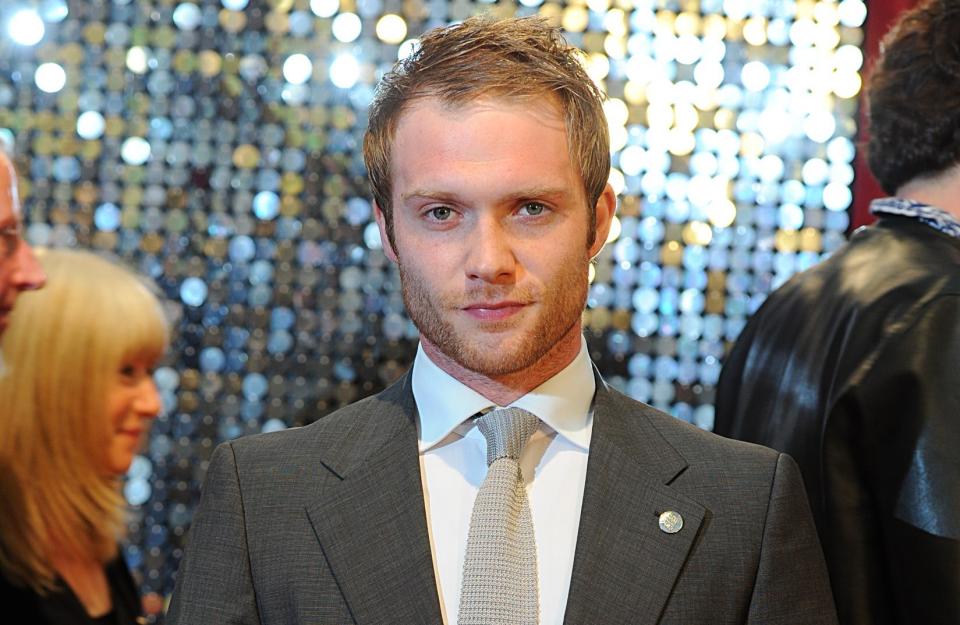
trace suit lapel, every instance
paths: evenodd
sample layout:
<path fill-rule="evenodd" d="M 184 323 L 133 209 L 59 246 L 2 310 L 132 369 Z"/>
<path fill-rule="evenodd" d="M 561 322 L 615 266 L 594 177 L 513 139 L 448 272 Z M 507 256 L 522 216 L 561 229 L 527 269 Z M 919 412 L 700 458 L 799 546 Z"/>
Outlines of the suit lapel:
<path fill-rule="evenodd" d="M 442 623 L 427 527 L 418 456 L 414 402 L 407 373 L 401 381 L 364 405 L 369 413 L 347 440 L 338 441 L 337 449 L 323 450 L 322 463 L 341 479 L 324 488 L 322 498 L 307 508 L 307 512 L 334 576 L 358 625 L 386 623 L 420 625 Z"/>
<path fill-rule="evenodd" d="M 569 625 L 601 622 L 605 625 L 657 623 L 707 512 L 701 505 L 668 486 L 688 465 L 643 415 L 646 409 L 611 392 L 597 375 L 593 433 L 572 576 L 564 622 Z M 369 414 L 349 435 L 321 450 L 321 462 L 340 479 L 326 485 L 320 498 L 306 510 L 331 569 L 357 625 L 392 624 L 441 624 L 441 618 L 425 512 L 417 446 L 414 403 L 408 376 L 364 405 Z M 670 509 L 683 516 L 683 528 L 673 535 L 660 530 L 657 516 Z"/>
<path fill-rule="evenodd" d="M 656 623 L 680 573 L 706 513 L 703 506 L 674 490 L 668 484 L 687 467 L 687 463 L 657 431 L 643 413 L 647 409 L 612 393 L 598 376 L 594 408 L 594 422 L 582 509 L 570 590 L 564 622 L 569 625 L 601 622 L 607 625 Z M 678 533 L 667 533 L 659 528 L 659 514 L 672 510 L 682 515 L 683 527 Z"/>

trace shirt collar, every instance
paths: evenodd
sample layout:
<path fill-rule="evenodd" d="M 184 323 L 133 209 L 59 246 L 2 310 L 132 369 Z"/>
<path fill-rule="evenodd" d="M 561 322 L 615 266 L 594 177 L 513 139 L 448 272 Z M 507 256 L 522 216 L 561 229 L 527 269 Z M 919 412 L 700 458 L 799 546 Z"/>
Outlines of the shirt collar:
<path fill-rule="evenodd" d="M 592 402 L 595 390 L 595 382 L 592 364 L 589 358 L 585 339 L 581 337 L 581 348 L 575 359 L 557 374 L 511 404 L 529 411 L 557 433 L 583 449 L 589 449 Z M 482 410 L 496 406 L 488 399 L 451 376 L 435 364 L 419 345 L 413 366 L 412 387 L 418 410 L 418 439 L 420 452 L 424 452 L 444 440 L 466 420 Z"/>
<path fill-rule="evenodd" d="M 870 212 L 876 215 L 893 215 L 909 217 L 956 238 L 960 238 L 960 220 L 942 209 L 909 199 L 896 197 L 888 197 L 875 200 L 870 204 Z"/>

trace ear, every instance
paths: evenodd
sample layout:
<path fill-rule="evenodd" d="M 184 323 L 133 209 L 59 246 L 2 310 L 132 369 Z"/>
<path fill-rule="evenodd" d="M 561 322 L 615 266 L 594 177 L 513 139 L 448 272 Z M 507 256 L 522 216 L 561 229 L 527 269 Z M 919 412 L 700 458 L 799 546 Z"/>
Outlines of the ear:
<path fill-rule="evenodd" d="M 378 203 L 374 199 L 373 206 L 373 213 L 378 226 L 382 245 L 384 252 L 389 259 L 395 263 L 398 263 L 398 257 L 387 234 L 386 221 L 386 217 L 383 212 Z"/>
<path fill-rule="evenodd" d="M 617 207 L 617 198 L 612 186 L 608 183 L 605 187 L 599 198 L 595 207 L 596 223 L 594 240 L 590 246 L 590 258 L 594 258 L 599 254 L 606 242 Z"/>

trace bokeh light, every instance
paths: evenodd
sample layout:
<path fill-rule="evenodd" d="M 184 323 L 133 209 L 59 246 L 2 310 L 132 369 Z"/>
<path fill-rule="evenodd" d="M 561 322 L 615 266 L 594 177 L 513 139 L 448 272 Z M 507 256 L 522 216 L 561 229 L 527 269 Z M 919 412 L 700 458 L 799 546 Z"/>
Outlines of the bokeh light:
<path fill-rule="evenodd" d="M 35 73 L 35 84 L 41 90 L 47 93 L 57 93 L 66 85 L 66 74 L 62 66 L 52 62 L 39 65 Z"/>
<path fill-rule="evenodd" d="M 170 591 L 209 453 L 218 442 L 247 434 L 306 424 L 391 382 L 411 363 L 418 333 L 405 314 L 397 271 L 384 254 L 361 154 L 367 111 L 377 82 L 395 61 L 412 54 L 425 30 L 482 12 L 496 16 L 537 14 L 563 27 L 588 73 L 608 96 L 604 109 L 611 140 L 611 184 L 619 198 L 608 244 L 592 263 L 583 332 L 600 371 L 611 386 L 702 427 L 711 428 L 715 387 L 725 350 L 770 290 L 842 245 L 849 222 L 866 6 L 862 0 L 652 2 L 647 0 L 392 2 L 377 0 L 167 0 L 162 2 L 23 0 L 0 9 L 0 139 L 15 144 L 29 240 L 43 245 L 87 247 L 115 256 L 155 280 L 171 312 L 174 346 L 155 376 L 164 406 L 149 443 L 124 484 L 134 516 L 124 554 L 138 575 L 155 623 Z"/>
<path fill-rule="evenodd" d="M 23 8 L 13 13 L 7 24 L 7 31 L 10 38 L 15 42 L 24 46 L 32 46 L 37 44 L 43 39 L 46 29 L 43 21 L 35 9 L 27 8 Z"/>

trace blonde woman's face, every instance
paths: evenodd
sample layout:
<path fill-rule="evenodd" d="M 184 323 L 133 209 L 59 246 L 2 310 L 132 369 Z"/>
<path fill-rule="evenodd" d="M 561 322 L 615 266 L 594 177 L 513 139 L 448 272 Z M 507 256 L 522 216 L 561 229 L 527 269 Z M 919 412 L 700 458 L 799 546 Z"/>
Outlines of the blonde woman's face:
<path fill-rule="evenodd" d="M 161 400 L 152 375 L 152 363 L 135 360 L 123 364 L 111 381 L 108 391 L 107 405 L 112 429 L 107 460 L 107 468 L 112 474 L 119 475 L 126 473 L 134 457 L 138 453 L 147 437 L 153 420 L 161 410 Z"/>

